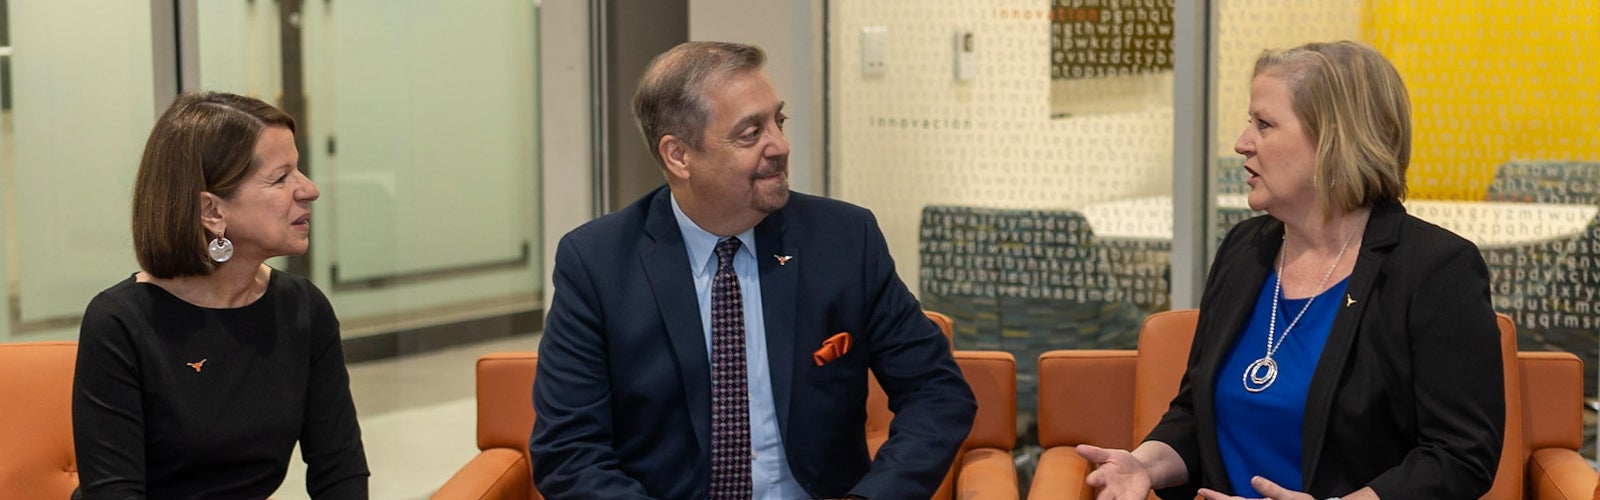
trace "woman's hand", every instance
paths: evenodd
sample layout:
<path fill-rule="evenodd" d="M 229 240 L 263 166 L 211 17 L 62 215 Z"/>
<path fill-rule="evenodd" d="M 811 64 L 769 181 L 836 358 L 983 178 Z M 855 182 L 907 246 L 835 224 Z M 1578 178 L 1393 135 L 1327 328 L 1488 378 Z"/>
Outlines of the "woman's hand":
<path fill-rule="evenodd" d="M 1106 449 L 1084 444 L 1076 445 L 1076 452 L 1097 468 L 1085 478 L 1085 483 L 1099 490 L 1097 500 L 1145 500 L 1151 491 L 1151 479 L 1149 469 L 1129 451 L 1117 449 Z"/>
<path fill-rule="evenodd" d="M 1251 485 L 1256 491 L 1266 495 L 1266 499 L 1277 500 L 1315 500 L 1312 496 L 1305 493 L 1289 490 L 1261 476 L 1254 476 L 1251 480 Z M 1198 493 L 1207 500 L 1244 500 L 1245 497 L 1231 496 L 1205 488 L 1201 488 Z"/>

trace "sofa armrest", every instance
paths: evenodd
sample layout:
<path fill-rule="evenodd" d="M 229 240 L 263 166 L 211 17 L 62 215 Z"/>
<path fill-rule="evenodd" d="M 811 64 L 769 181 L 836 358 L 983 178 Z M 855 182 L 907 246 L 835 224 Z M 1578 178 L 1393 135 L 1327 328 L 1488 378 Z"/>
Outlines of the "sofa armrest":
<path fill-rule="evenodd" d="M 1016 384 L 1016 363 L 1012 354 L 999 351 L 962 351 L 954 351 L 954 357 L 976 399 L 978 406 L 971 429 L 962 446 L 964 451 L 981 448 L 1011 449 L 1016 443 Z"/>
<path fill-rule="evenodd" d="M 1029 498 L 1042 498 L 1066 500 L 1085 500 L 1094 498 L 1094 492 L 1083 483 L 1088 473 L 1092 470 L 1089 463 L 1076 453 L 1075 446 L 1062 446 L 1046 449 L 1040 456 L 1029 492 Z"/>
<path fill-rule="evenodd" d="M 1534 451 L 1529 460 L 1527 471 L 1527 483 L 1532 500 L 1589 500 L 1595 490 L 1597 479 L 1596 472 L 1583 457 L 1573 450 L 1560 448 L 1549 448 Z"/>
<path fill-rule="evenodd" d="M 477 441 L 478 450 L 486 450 L 495 448 L 526 449 L 534 422 L 536 418 L 531 397 L 537 366 L 537 352 L 497 352 L 486 354 L 478 359 L 476 366 Z"/>
<path fill-rule="evenodd" d="M 1134 441 L 1133 421 L 1135 365 L 1138 353 L 1131 350 L 1059 350 L 1043 353 L 1038 360 L 1038 432 L 1040 445 L 1045 448 L 1090 444 L 1103 447 L 1129 449 L 1138 443 Z"/>
<path fill-rule="evenodd" d="M 965 453 L 958 476 L 956 498 L 964 500 L 985 500 L 989 499 L 1006 500 L 1015 500 L 1019 498 L 1016 470 L 1011 454 L 1007 451 L 993 448 L 978 448 Z"/>
<path fill-rule="evenodd" d="M 458 471 L 432 496 L 431 500 L 525 500 L 542 498 L 533 490 L 531 482 L 531 467 L 521 450 L 502 448 L 491 448 L 480 453 Z"/>
<path fill-rule="evenodd" d="M 1576 450 L 1583 445 L 1584 426 L 1582 413 L 1583 403 L 1584 368 L 1581 359 L 1568 352 L 1518 352 L 1518 361 L 1521 378 L 1521 398 L 1524 420 L 1524 445 L 1530 449 L 1561 448 Z"/>

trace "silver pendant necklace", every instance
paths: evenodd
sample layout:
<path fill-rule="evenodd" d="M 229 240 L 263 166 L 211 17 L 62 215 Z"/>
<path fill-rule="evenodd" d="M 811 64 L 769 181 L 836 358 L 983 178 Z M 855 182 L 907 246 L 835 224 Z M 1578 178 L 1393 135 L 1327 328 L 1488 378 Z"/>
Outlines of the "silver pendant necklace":
<path fill-rule="evenodd" d="M 1361 226 L 1357 226 L 1347 237 L 1334 261 L 1316 288 L 1316 292 L 1307 301 L 1293 319 L 1289 323 L 1281 335 L 1276 334 L 1275 327 L 1279 309 L 1279 300 L 1281 296 L 1282 277 L 1286 259 L 1284 252 L 1280 251 L 1278 267 L 1271 310 L 1265 355 L 1249 365 L 1244 372 L 1242 377 L 1244 388 L 1251 393 L 1263 392 L 1275 382 L 1279 370 L 1273 356 L 1319 294 L 1323 291 L 1328 280 L 1340 263 L 1354 236 Z"/>

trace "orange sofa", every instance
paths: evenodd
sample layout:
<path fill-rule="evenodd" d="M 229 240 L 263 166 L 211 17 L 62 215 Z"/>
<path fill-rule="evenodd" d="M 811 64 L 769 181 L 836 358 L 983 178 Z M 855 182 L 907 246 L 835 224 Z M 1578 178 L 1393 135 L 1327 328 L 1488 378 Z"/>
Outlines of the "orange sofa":
<path fill-rule="evenodd" d="M 477 369 L 478 443 L 480 454 L 464 466 L 431 497 L 436 500 L 542 499 L 542 495 L 532 485 L 527 443 L 535 417 L 530 399 L 538 355 L 532 352 L 492 353 L 479 359 Z M 981 351 L 955 351 L 957 361 L 980 403 L 974 425 L 935 499 L 1018 499 L 1016 474 L 1010 451 L 1015 440 L 1015 361 L 1009 353 Z M 874 453 L 886 438 L 892 414 L 888 411 L 886 398 L 874 381 L 870 384 L 866 427 L 869 450 Z M 941 314 L 931 312 L 927 314 L 949 337 L 953 322 Z"/>
<path fill-rule="evenodd" d="M 1526 460 L 1524 479 L 1527 494 L 1525 498 L 1539 500 L 1600 498 L 1600 488 L 1595 471 L 1577 451 L 1583 446 L 1584 426 L 1582 412 L 1583 401 L 1584 367 L 1579 357 L 1565 352 L 1518 352 L 1518 367 L 1521 379 L 1521 407 L 1523 414 L 1524 448 L 1519 456 Z"/>
<path fill-rule="evenodd" d="M 978 411 L 972 428 L 943 482 L 932 498 L 938 500 L 960 499 L 1019 498 L 1015 466 L 1010 451 L 1016 440 L 1016 364 L 1012 354 L 996 351 L 952 351 L 978 402 Z M 869 453 L 875 457 L 878 449 L 887 439 L 894 412 L 888 410 L 887 396 L 869 372 L 869 393 L 867 403 L 866 436 Z M 948 339 L 953 335 L 954 321 L 945 314 L 925 310 L 926 315 L 937 324 Z"/>
<path fill-rule="evenodd" d="M 976 397 L 978 408 L 973 425 L 940 489 L 932 498 L 940 500 L 1020 499 L 1015 464 L 1011 452 L 1016 440 L 1016 363 L 1011 353 L 992 351 L 955 351 L 954 356 Z"/>
<path fill-rule="evenodd" d="M 488 353 L 479 359 L 476 366 L 477 442 L 480 453 L 460 469 L 430 498 L 461 500 L 539 500 L 544 497 L 532 486 L 528 441 L 535 418 L 531 397 L 538 356 L 535 352 Z"/>
<path fill-rule="evenodd" d="M 4 402 L 0 414 L 0 498 L 44 498 L 65 499 L 78 485 L 71 416 L 71 395 L 76 355 L 76 342 L 37 342 L 28 343 L 0 344 L 0 401 Z"/>
<path fill-rule="evenodd" d="M 1093 498 L 1093 491 L 1082 482 L 1092 467 L 1072 449 L 1078 444 L 1131 449 L 1154 427 L 1176 393 L 1196 326 L 1197 309 L 1161 312 L 1148 317 L 1141 332 L 1137 350 L 1102 350 L 1050 351 L 1040 357 L 1039 428 L 1042 453 L 1029 497 L 1056 499 Z M 1501 330 L 1507 401 L 1506 435 L 1495 483 L 1484 499 L 1559 499 L 1600 498 L 1595 472 L 1577 452 L 1582 443 L 1582 364 L 1574 354 L 1559 352 L 1517 353 L 1515 327 L 1503 313 L 1496 318 Z"/>

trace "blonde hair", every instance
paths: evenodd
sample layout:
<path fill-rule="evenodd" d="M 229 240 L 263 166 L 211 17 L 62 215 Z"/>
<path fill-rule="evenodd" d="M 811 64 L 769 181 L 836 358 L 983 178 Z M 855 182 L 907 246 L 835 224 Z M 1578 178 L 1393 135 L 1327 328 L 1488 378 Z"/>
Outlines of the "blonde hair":
<path fill-rule="evenodd" d="M 1312 43 L 1281 51 L 1265 51 L 1256 60 L 1253 76 L 1266 75 L 1282 79 L 1290 90 L 1293 109 L 1316 148 L 1314 188 L 1328 209 L 1328 216 L 1382 203 L 1401 202 L 1406 195 L 1405 177 L 1411 154 L 1411 108 L 1407 90 L 1395 67 L 1373 47 L 1350 41 Z"/>

